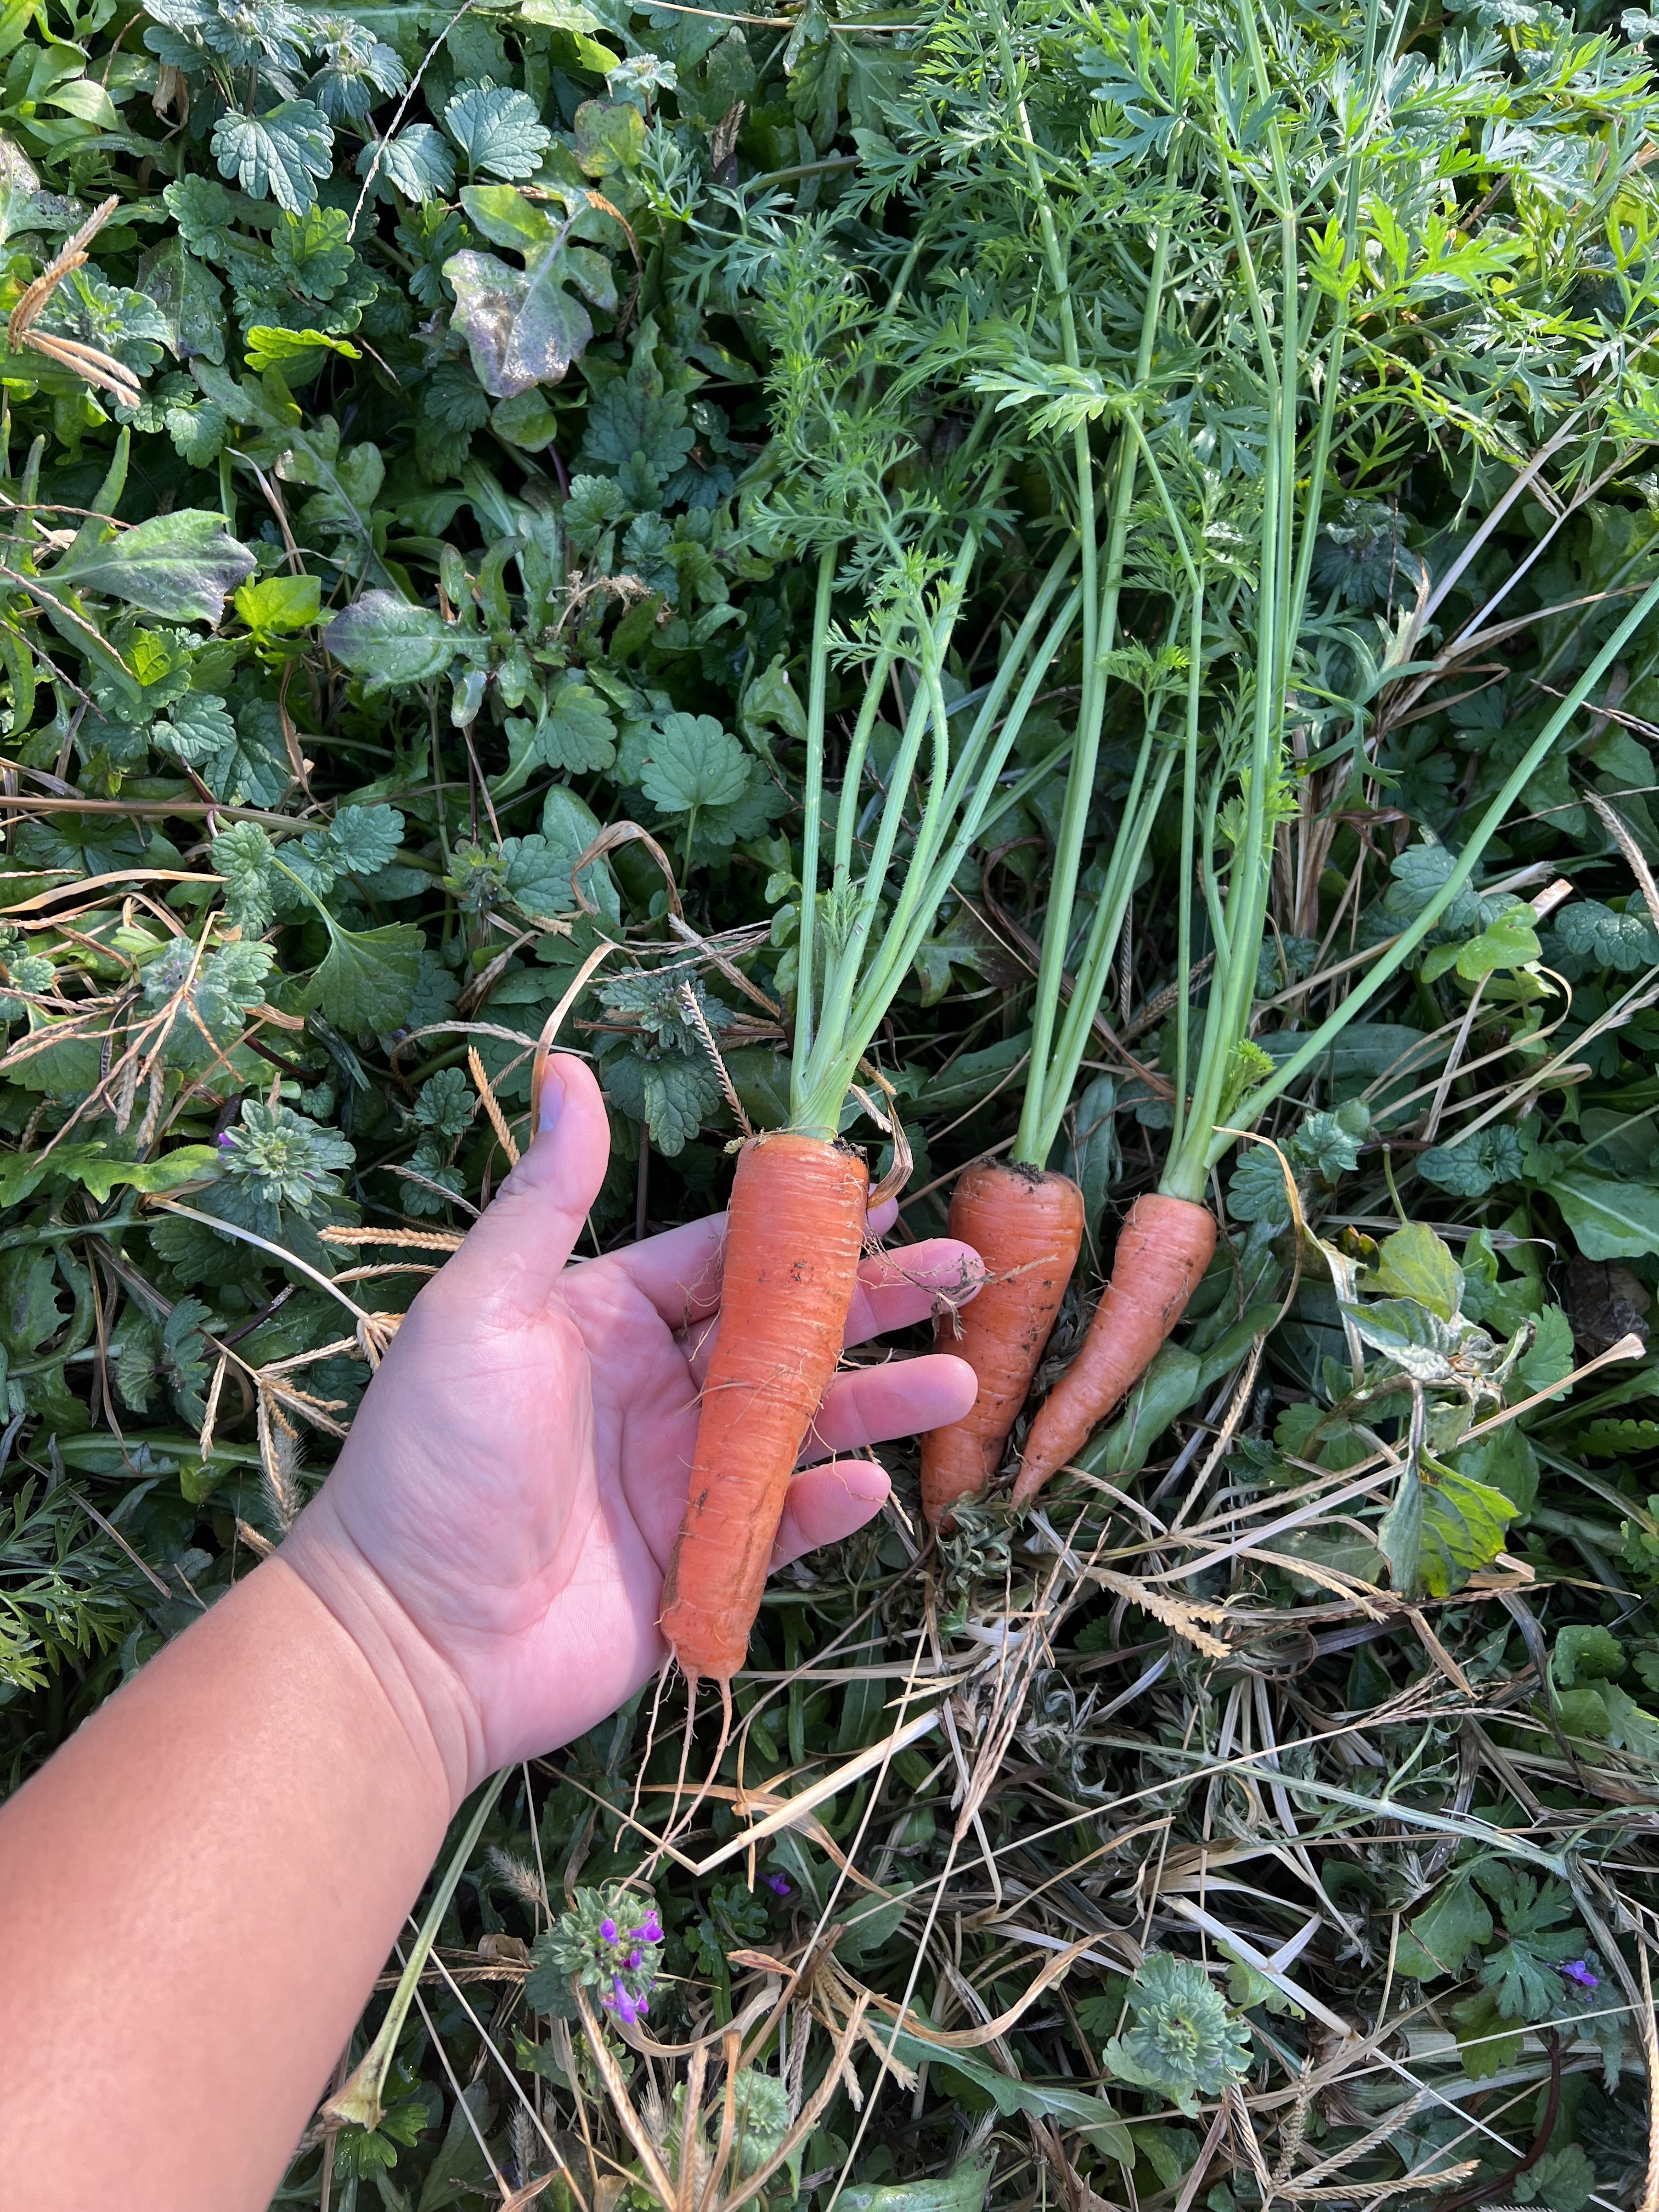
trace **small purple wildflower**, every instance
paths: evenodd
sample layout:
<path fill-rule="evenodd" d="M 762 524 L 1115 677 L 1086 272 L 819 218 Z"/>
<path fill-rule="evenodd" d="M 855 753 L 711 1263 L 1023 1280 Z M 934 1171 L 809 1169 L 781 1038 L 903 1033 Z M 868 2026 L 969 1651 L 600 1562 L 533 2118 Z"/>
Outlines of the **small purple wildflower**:
<path fill-rule="evenodd" d="M 624 1988 L 620 1978 L 613 1979 L 614 2008 L 625 2024 L 633 2025 L 638 2016 L 639 2006 Z"/>
<path fill-rule="evenodd" d="M 227 1130 L 220 1133 L 216 1141 L 218 1149 L 222 1152 L 235 1149 L 235 1140 L 230 1131 Z"/>
<path fill-rule="evenodd" d="M 619 1940 L 617 1924 L 614 1919 L 607 1917 L 602 1922 L 600 1931 L 603 1940 L 607 1943 L 613 1946 L 617 1945 Z"/>
<path fill-rule="evenodd" d="M 637 1971 L 642 1961 L 642 1952 L 636 1947 L 630 1952 L 628 1961 L 629 1971 Z"/>
<path fill-rule="evenodd" d="M 767 1886 L 777 1897 L 783 1898 L 792 1895 L 792 1886 L 782 1874 L 774 1874 L 766 1877 Z"/>
<path fill-rule="evenodd" d="M 665 1939 L 654 1908 L 649 1914 L 642 1925 L 629 1931 L 628 1941 L 642 1941 L 647 1943 L 659 1943 Z M 605 1925 L 607 1940 L 617 1941 L 612 1923 L 607 1922 Z"/>
<path fill-rule="evenodd" d="M 641 2018 L 647 2016 L 648 2008 L 647 1995 L 641 1995 L 637 2001 L 635 2008 L 636 2015 Z"/>
<path fill-rule="evenodd" d="M 1582 1960 L 1565 1962 L 1559 1965 L 1558 1970 L 1563 1977 L 1582 1990 L 1593 1990 L 1600 1987 L 1600 1978 L 1591 1971 L 1586 1962 Z"/>

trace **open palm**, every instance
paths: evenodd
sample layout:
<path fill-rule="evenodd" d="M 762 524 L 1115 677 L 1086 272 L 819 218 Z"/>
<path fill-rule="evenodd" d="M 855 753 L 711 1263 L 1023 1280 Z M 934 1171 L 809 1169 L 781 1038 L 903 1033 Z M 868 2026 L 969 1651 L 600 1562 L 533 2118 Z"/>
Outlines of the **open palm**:
<path fill-rule="evenodd" d="M 695 1448 L 698 1392 L 717 1325 L 725 1217 L 715 1216 L 599 1259 L 570 1257 L 608 1163 L 609 1127 L 596 1082 L 582 1062 L 563 1055 L 549 1063 L 541 1134 L 456 1255 L 417 1297 L 372 1384 L 335 1471 L 290 1539 L 285 1555 L 325 1594 L 337 1583 L 342 1558 L 375 1583 L 375 1611 L 416 1676 L 447 1676 L 466 1741 L 467 1786 L 505 1763 L 579 1735 L 620 1705 L 658 1668 L 665 1652 L 657 1626 L 664 1571 L 680 1522 Z M 889 1483 L 873 1462 L 832 1456 L 961 1417 L 975 1395 L 972 1370 L 949 1355 L 928 1355 L 842 1373 L 823 1400 L 803 1459 L 818 1461 L 792 1484 L 775 1563 L 848 1535 L 880 1508 Z M 938 1240 L 866 1260 L 846 1338 L 849 1345 L 926 1318 L 941 1291 L 958 1300 L 975 1286 L 979 1263 L 965 1245 Z"/>

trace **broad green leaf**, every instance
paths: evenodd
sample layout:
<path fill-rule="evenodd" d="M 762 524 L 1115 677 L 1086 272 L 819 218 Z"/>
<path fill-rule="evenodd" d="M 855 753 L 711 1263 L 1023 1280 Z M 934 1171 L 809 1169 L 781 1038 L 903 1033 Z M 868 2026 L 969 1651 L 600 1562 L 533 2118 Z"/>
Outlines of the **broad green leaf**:
<path fill-rule="evenodd" d="M 306 363 L 309 357 L 328 350 L 350 360 L 362 359 L 361 349 L 342 338 L 334 337 L 311 328 L 295 330 L 273 325 L 254 325 L 246 330 L 246 364 L 258 375 L 271 368 L 283 368 Z"/>
<path fill-rule="evenodd" d="M 1491 1913 L 1466 1872 L 1459 1872 L 1443 1883 L 1429 1905 L 1401 1929 L 1395 1959 L 1398 1971 L 1421 1981 L 1459 1970 L 1473 1948 L 1490 1941 L 1494 1928 Z"/>
<path fill-rule="evenodd" d="M 442 272 L 457 296 L 452 324 L 466 339 L 478 380 L 491 398 L 508 400 L 541 383 L 559 383 L 591 342 L 593 325 L 577 292 L 598 307 L 613 311 L 618 301 L 611 264 L 605 257 L 569 240 L 591 217 L 581 216 L 559 228 L 519 194 L 484 188 L 463 193 L 463 203 L 489 235 L 521 252 L 526 263 L 523 271 L 514 270 L 495 256 L 468 249 L 446 260 Z"/>
<path fill-rule="evenodd" d="M 869 2185 L 855 2185 L 842 2190 L 838 2202 L 848 2212 L 981 2212 L 992 2168 L 988 2163 L 966 2162 L 947 2179 Z M 974 2079 L 992 2070 L 971 2062 L 963 2065 L 959 2056 L 953 2053 L 950 2063 L 953 2069 Z M 532 6 L 546 6 L 550 0 L 529 0 Z M 1006 2077 L 997 2075 L 999 2084 Z"/>
<path fill-rule="evenodd" d="M 585 775 L 611 768 L 616 758 L 615 728 L 605 702 L 594 688 L 579 680 L 562 684 L 548 702 L 545 711 L 534 721 L 525 716 L 510 717 L 507 725 L 511 758 L 507 774 L 492 781 L 491 789 L 498 800 L 521 787 L 536 764 L 570 773 Z"/>
<path fill-rule="evenodd" d="M 575 863 L 599 834 L 600 823 L 579 795 L 561 784 L 550 788 L 543 805 L 541 835 L 553 852 L 567 887 Z M 621 921 L 621 900 L 609 861 L 600 860 L 587 866 L 578 880 L 583 894 L 606 922 L 614 925 Z"/>
<path fill-rule="evenodd" d="M 804 704 L 788 677 L 783 654 L 780 653 L 769 663 L 764 672 L 751 681 L 743 693 L 738 709 L 738 726 L 744 736 L 759 750 L 771 757 L 763 734 L 769 728 L 796 742 L 804 742 L 808 732 Z M 607 480 L 585 479 L 604 484 Z"/>
<path fill-rule="evenodd" d="M 137 280 L 138 287 L 154 303 L 169 325 L 171 350 L 181 359 L 200 356 L 216 364 L 224 360 L 224 319 L 222 289 L 216 278 L 181 238 L 173 238 L 155 247 L 139 260 Z"/>
<path fill-rule="evenodd" d="M 118 533 L 108 523 L 88 520 L 45 580 L 54 592 L 68 589 L 118 599 L 152 614 L 172 620 L 199 620 L 216 625 L 222 617 L 225 597 L 254 571 L 256 556 L 225 532 L 222 515 L 185 507 L 171 514 L 155 515 Z"/>
<path fill-rule="evenodd" d="M 91 124 L 104 131 L 114 131 L 119 128 L 119 116 L 105 86 L 91 79 L 83 76 L 61 83 L 41 97 L 44 105 L 59 109 L 79 120 Z"/>
<path fill-rule="evenodd" d="M 1482 1440 L 1450 1454 L 1451 1462 L 1460 1474 L 1502 1492 L 1520 1515 L 1526 1516 L 1535 1499 L 1539 1480 L 1539 1463 L 1532 1444 L 1517 1424 L 1513 1422 Z"/>
<path fill-rule="evenodd" d="M 1516 1516 L 1516 1506 L 1500 1491 L 1425 1457 L 1429 1478 L 1423 1481 L 1420 1534 L 1416 1579 L 1431 1596 L 1445 1597 L 1462 1587 L 1470 1574 L 1491 1564 L 1501 1548 L 1509 1522 Z"/>
<path fill-rule="evenodd" d="M 1602 1625 L 1570 1624 L 1557 1632 L 1552 1654 L 1552 1672 L 1558 1685 L 1570 1688 L 1581 1680 L 1611 1680 L 1624 1673 L 1627 1660 L 1617 1638 Z"/>
<path fill-rule="evenodd" d="M 1431 1146 L 1418 1156 L 1416 1170 L 1426 1181 L 1456 1197 L 1483 1197 L 1496 1183 L 1517 1180 L 1522 1172 L 1523 1150 L 1518 1133 L 1508 1126 L 1496 1125 L 1474 1133 L 1469 1138 L 1454 1145 Z"/>
<path fill-rule="evenodd" d="M 1114 1477 L 1138 1472 L 1146 1463 L 1159 1437 L 1194 1401 L 1203 1387 L 1204 1360 L 1183 1346 L 1166 1341 L 1130 1395 L 1120 1417 L 1079 1455 L 1079 1462 L 1088 1471 Z"/>
<path fill-rule="evenodd" d="M 1436 1383 L 1451 1379 L 1451 1361 L 1463 1346 L 1464 1329 L 1446 1322 L 1413 1298 L 1378 1298 L 1361 1304 L 1339 1301 L 1340 1310 L 1364 1343 L 1382 1352 L 1417 1381 Z"/>
<path fill-rule="evenodd" d="M 647 1058 L 630 1050 L 616 1054 L 604 1063 L 602 1081 L 606 1093 L 619 1108 L 646 1124 L 656 1148 L 666 1157 L 677 1157 L 720 1112 L 722 1097 L 718 1078 L 706 1055 L 667 1050 Z"/>
<path fill-rule="evenodd" d="M 371 588 L 332 620 L 322 639 L 326 649 L 354 673 L 363 678 L 366 696 L 432 680 L 447 668 L 454 646 L 454 634 L 434 611 L 411 604 L 390 592 Z"/>
<path fill-rule="evenodd" d="M 420 929 L 409 924 L 391 925 L 361 933 L 350 933 L 330 923 L 330 951 L 315 972 L 307 993 L 307 1004 L 318 1009 L 332 1024 L 350 1035 L 390 1032 L 407 1018 L 418 976 L 422 939 Z"/>
<path fill-rule="evenodd" d="M 1460 1310 L 1464 1279 L 1449 1245 L 1425 1224 L 1413 1223 L 1387 1237 L 1381 1245 L 1373 1279 L 1366 1284 L 1391 1297 L 1414 1299 L 1445 1321 L 1449 1322 Z"/>
<path fill-rule="evenodd" d="M 1568 953 L 1588 964 L 1630 974 L 1659 963 L 1659 936 L 1639 902 L 1621 914 L 1593 899 L 1579 898 L 1565 906 L 1554 920 L 1553 933 Z"/>
<path fill-rule="evenodd" d="M 375 877 L 392 862 L 402 842 L 405 817 L 397 810 L 381 802 L 368 805 L 349 805 L 338 809 L 324 840 L 328 865 L 338 872 L 367 878 Z"/>
<path fill-rule="evenodd" d="M 1544 1187 L 1559 1206 L 1585 1259 L 1601 1260 L 1659 1255 L 1659 1191 L 1644 1184 L 1598 1176 L 1582 1168 L 1570 1167 L 1552 1171 Z"/>
<path fill-rule="evenodd" d="M 586 173 L 598 179 L 637 168 L 646 142 L 646 122 L 639 109 L 628 100 L 593 100 L 584 102 L 576 111 L 574 126 L 574 147 L 577 159 Z"/>
<path fill-rule="evenodd" d="M 1614 1747 L 1654 1767 L 1659 1769 L 1659 1720 L 1614 1683 L 1604 1682 L 1599 1686 L 1599 1693 L 1606 1708 L 1608 1722 L 1607 1740 Z"/>
<path fill-rule="evenodd" d="M 836 1954 L 854 1966 L 882 1948 L 897 1932 L 909 1907 L 909 1886 L 901 1886 L 890 1898 L 864 1895 L 836 1916 L 846 1923 L 845 1931 L 836 1945 Z"/>
<path fill-rule="evenodd" d="M 1523 903 L 1503 910 L 1481 931 L 1460 945 L 1436 947 L 1425 956 L 1422 968 L 1425 981 L 1431 981 L 1454 966 L 1462 979 L 1474 982 L 1495 972 L 1523 966 L 1540 958 L 1540 949 L 1530 909 Z"/>
<path fill-rule="evenodd" d="M 1577 1364 L 1571 1321 L 1560 1306 L 1547 1303 L 1535 1316 L 1536 1333 L 1532 1348 L 1518 1361 L 1516 1372 L 1528 1392 L 1545 1391 L 1570 1375 Z"/>
<path fill-rule="evenodd" d="M 1520 2054 L 1523 2032 L 1521 2028 L 1509 2029 L 1491 1990 L 1481 1990 L 1451 2006 L 1450 2011 L 1463 2071 L 1470 2080 L 1488 2079 L 1515 2063 Z"/>
<path fill-rule="evenodd" d="M 58 1286 L 55 1258 L 50 1250 L 24 1248 L 0 1255 L 0 1343 L 14 1361 L 33 1356 L 61 1328 L 64 1316 L 58 1302 Z"/>
<path fill-rule="evenodd" d="M 239 588 L 234 596 L 235 612 L 256 636 L 307 628 L 319 617 L 320 586 L 319 579 L 308 574 L 298 576 L 277 574 Z"/>

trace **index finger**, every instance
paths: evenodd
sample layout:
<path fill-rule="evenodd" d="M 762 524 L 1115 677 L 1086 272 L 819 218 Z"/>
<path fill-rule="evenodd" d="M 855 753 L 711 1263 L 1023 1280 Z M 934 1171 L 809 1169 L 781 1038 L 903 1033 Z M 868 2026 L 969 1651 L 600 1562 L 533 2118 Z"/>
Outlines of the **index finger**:
<path fill-rule="evenodd" d="M 671 1330 L 682 1331 L 714 1315 L 720 1306 L 727 1215 L 724 1211 L 647 1238 L 606 1255 L 607 1261 L 621 1268 L 635 1288 L 647 1298 Z M 896 1205 L 890 1200 L 870 1213 L 866 1225 L 872 1236 L 884 1233 L 896 1215 Z M 851 1341 L 903 1323 L 902 1320 L 876 1320 L 854 1336 L 849 1319 L 848 1337 Z M 861 1282 L 871 1262 L 866 1261 L 860 1270 Z M 854 1311 L 858 1313 L 860 1291 L 854 1298 Z"/>

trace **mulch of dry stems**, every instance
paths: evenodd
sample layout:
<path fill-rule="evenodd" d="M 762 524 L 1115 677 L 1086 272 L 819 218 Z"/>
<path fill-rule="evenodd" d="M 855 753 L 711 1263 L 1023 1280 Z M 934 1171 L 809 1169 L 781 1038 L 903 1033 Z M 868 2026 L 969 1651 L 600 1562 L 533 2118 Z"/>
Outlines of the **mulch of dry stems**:
<path fill-rule="evenodd" d="M 1606 1753 L 1593 1765 L 1548 1742 L 1531 1753 L 1499 1749 L 1488 1724 L 1517 1720 L 1539 1686 L 1535 1666 L 1473 1686 L 1463 1667 L 1505 1615 L 1527 1622 L 1527 1571 L 1501 1565 L 1452 1600 L 1412 1604 L 1364 1584 L 1293 1608 L 1251 1600 L 1276 1534 L 1328 1511 L 1352 1470 L 1261 1496 L 1199 1501 L 1218 1465 L 1243 1394 L 1228 1389 L 1139 1505 L 1088 1478 L 1036 1516 L 1020 1565 L 1036 1576 L 1030 1603 L 1015 1607 L 1010 1561 L 1002 1595 L 955 1638 L 940 1632 L 938 1583 L 921 1557 L 884 1598 L 887 1657 L 876 1668 L 836 1665 L 837 1650 L 868 1641 L 865 1616 L 799 1668 L 759 1679 L 761 1711 L 798 1682 L 883 1685 L 892 1731 L 854 1764 L 883 1778 L 897 1747 L 918 1742 L 947 1788 L 952 1822 L 945 1868 L 911 1892 L 902 1948 L 915 1960 L 901 1999 L 863 1986 L 830 1948 L 850 1903 L 889 1879 L 894 1853 L 874 1842 L 879 1786 L 844 1852 L 815 1817 L 854 1777 L 847 1762 L 716 1790 L 754 1825 L 713 1850 L 710 1830 L 635 1815 L 641 1844 L 657 1864 L 755 1869 L 757 1846 L 786 1824 L 833 1855 L 842 1880 L 822 1917 L 772 1951 L 734 1954 L 731 2024 L 715 2021 L 708 1992 L 691 1992 L 686 2039 L 660 2045 L 638 2028 L 619 2031 L 642 2063 L 627 2082 L 588 2022 L 605 2098 L 579 2107 L 577 2130 L 525 2106 L 520 2124 L 590 2204 L 612 2199 L 620 2164 L 644 2168 L 666 2203 L 732 2208 L 753 2192 L 672 2156 L 666 2121 L 678 2081 L 720 2138 L 727 2081 L 775 2039 L 803 2144 L 838 2087 L 861 2106 L 869 2143 L 897 2140 L 924 2087 L 884 2047 L 923 1983 L 938 1993 L 921 2039 L 1017 2075 L 1111 2089 L 1107 2076 L 1081 2075 L 1073 1998 L 1105 1968 L 1129 1974 L 1158 1947 L 1248 1960 L 1302 2008 L 1302 2029 L 1257 2036 L 1254 2072 L 1239 2089 L 1200 2107 L 1200 2155 L 1178 2186 L 1139 2200 L 1138 2212 L 1184 2212 L 1230 2171 L 1254 2174 L 1266 2203 L 1376 2204 L 1430 2183 L 1447 2204 L 1480 2156 L 1521 2166 L 1540 2087 L 1601 2063 L 1564 2018 L 1531 2029 L 1518 2062 L 1478 2083 L 1422 2063 L 1452 2048 L 1437 2008 L 1393 1973 L 1393 1945 L 1333 1899 L 1321 1871 L 1334 1853 L 1395 1889 L 1420 1890 L 1470 1836 L 1553 1855 L 1577 1844 L 1577 1907 L 1619 1978 L 1650 2083 L 1659 2080 L 1649 1971 L 1659 1918 L 1640 1899 L 1659 1865 L 1651 1776 Z M 999 2206 L 1060 2201 L 1085 2212 L 1114 2199 L 1107 2174 L 1047 2118 L 963 2124 L 963 2152 L 995 2151 Z M 445 1954 L 429 1970 L 481 2027 L 501 2027 L 523 1974 L 523 1946 L 487 1936 L 479 1953 Z M 1346 2179 L 1425 2107 L 1455 2111 L 1458 2130 L 1412 2179 L 1390 2183 Z M 1344 1710 L 1341 1673 L 1356 1648 L 1391 1639 L 1418 1658 L 1417 1669 L 1387 1704 L 1359 1714 Z M 1123 1648 L 1079 1653 L 1060 1644 L 1068 1613 L 1104 1590 Z M 1413 1745 L 1448 1784 L 1443 1813 L 1390 1802 Z M 1308 2139 L 1310 2112 L 1361 2136 L 1328 2155 Z M 1182 1595 L 1193 1574 L 1227 1569 L 1225 1603 Z M 1538 1788 L 1567 1783 L 1583 1797 L 1569 1813 L 1540 1802 Z M 1496 1802 L 1523 1808 L 1499 1838 L 1480 1815 Z M 1638 2204 L 1659 2204 L 1659 2129 Z M 1621 1962 L 1613 1930 L 1638 1938 L 1639 1980 Z M 801 2096 L 810 2051 L 827 2063 L 817 2096 Z M 475 1984 L 506 1984 L 491 2023 Z"/>

